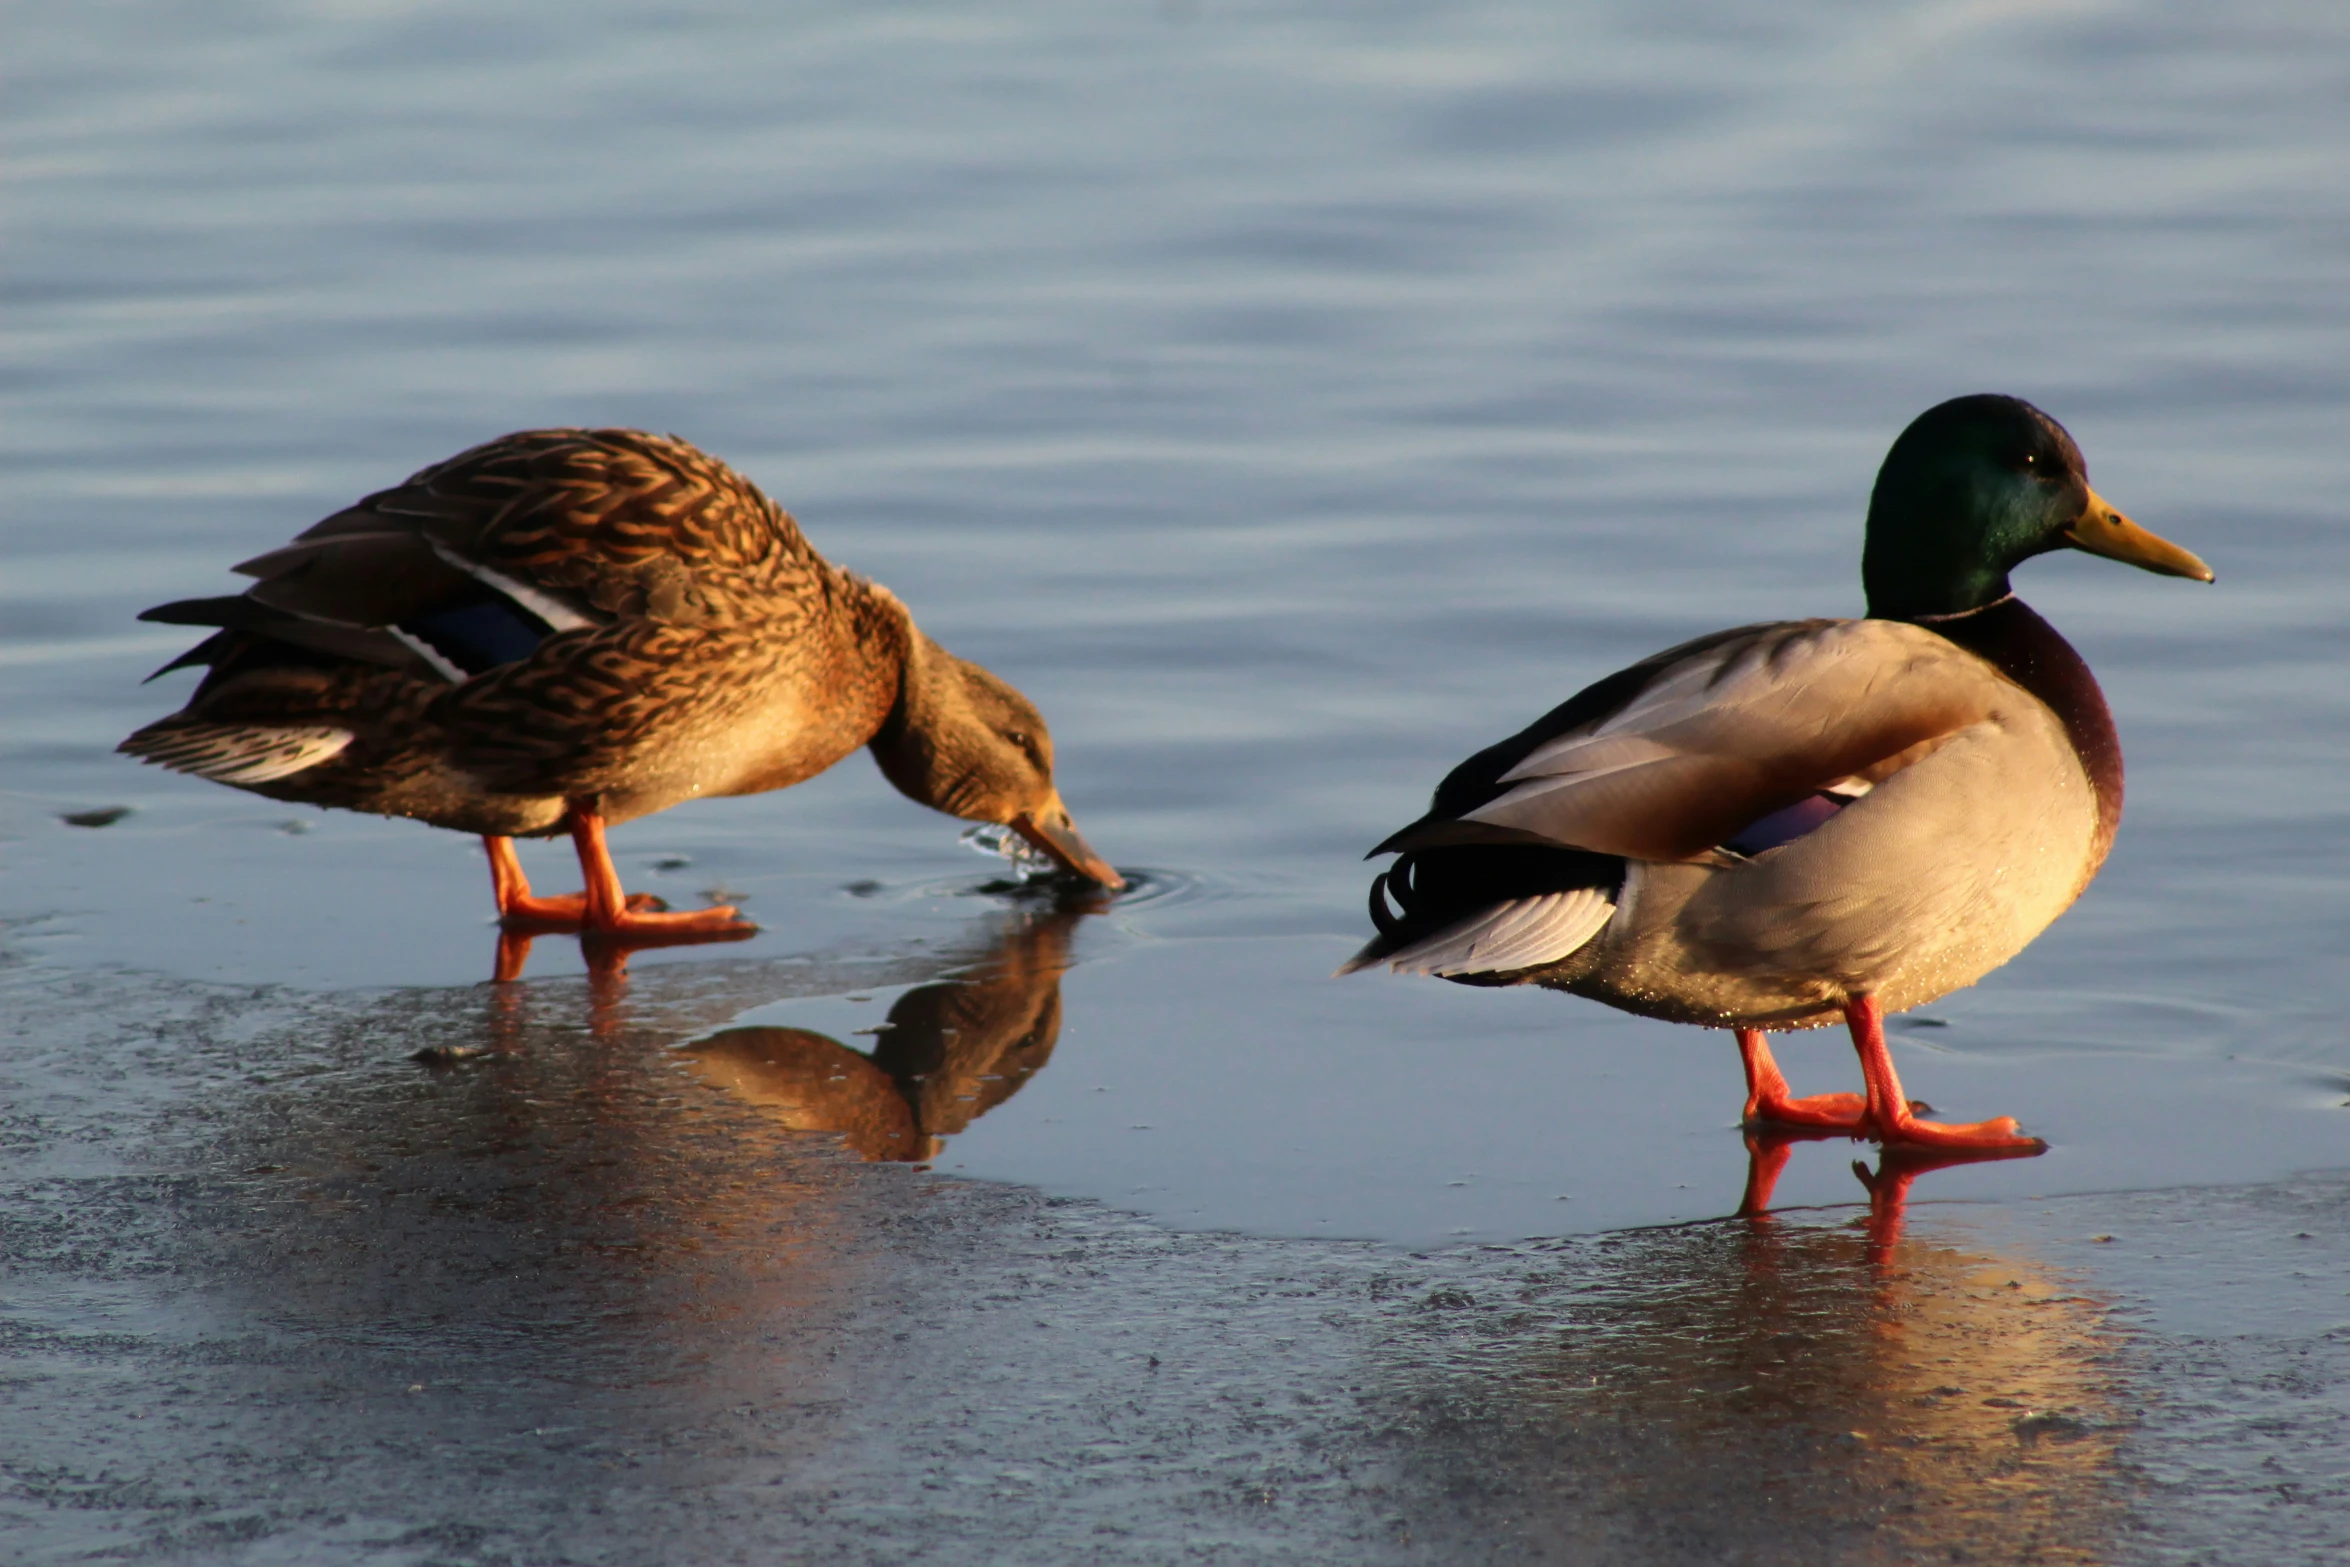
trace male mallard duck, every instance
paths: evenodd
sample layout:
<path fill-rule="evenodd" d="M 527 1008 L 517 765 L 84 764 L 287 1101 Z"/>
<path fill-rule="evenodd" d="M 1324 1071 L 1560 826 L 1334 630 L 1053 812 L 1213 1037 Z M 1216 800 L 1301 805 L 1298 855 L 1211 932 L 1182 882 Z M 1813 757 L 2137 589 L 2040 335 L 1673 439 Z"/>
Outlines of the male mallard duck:
<path fill-rule="evenodd" d="M 242 595 L 159 605 L 141 619 L 224 628 L 168 666 L 210 666 L 187 706 L 129 736 L 121 751 L 273 798 L 414 818 L 484 837 L 501 919 L 512 929 L 583 929 L 640 943 L 748 934 L 731 906 L 673 913 L 624 895 L 604 841 L 604 828 L 696 797 L 755 793 L 803 782 L 865 744 L 901 793 L 960 818 L 1008 825 L 1063 867 L 1112 889 L 1124 882 L 1078 835 L 1052 781 L 1052 742 L 1035 707 L 1002 680 L 936 645 L 889 591 L 825 562 L 783 510 L 727 466 L 679 439 L 621 429 L 518 432 L 468 450 L 319 522 L 288 545 L 234 568 L 260 580 Z M 583 895 L 533 897 L 509 840 L 565 830 L 572 836 L 587 884 Z"/>
<path fill-rule="evenodd" d="M 1902 1147 L 2019 1152 L 2041 1148 L 2008 1117 L 1954 1127 L 1917 1119 L 1887 1052 L 1881 1019 L 1969 984 L 2015 955 L 2072 903 L 2102 865 L 2122 813 L 2123 760 L 2109 711 L 2085 662 L 2009 589 L 2008 573 L 2028 557 L 2066 546 L 2174 576 L 2213 580 L 2201 560 L 2130 522 L 2090 489 L 2079 449 L 2058 423 L 2022 400 L 1987 395 L 1955 399 L 1923 413 L 1892 445 L 1871 495 L 1862 565 L 1869 619 L 1766 623 L 1719 632 L 1662 652 L 1590 686 L 1519 733 L 1466 760 L 1439 785 L 1429 812 L 1372 851 L 1402 854 L 1370 892 L 1377 935 L 1340 973 L 1378 964 L 1478 985 L 1542 984 L 1655 1018 L 1735 1029 L 1748 1075 L 1747 1121 L 1843 1130 Z M 1860 1055 L 1867 1093 L 1790 1097 L 1761 1030 L 1822 1027 L 1843 1016 Z"/>

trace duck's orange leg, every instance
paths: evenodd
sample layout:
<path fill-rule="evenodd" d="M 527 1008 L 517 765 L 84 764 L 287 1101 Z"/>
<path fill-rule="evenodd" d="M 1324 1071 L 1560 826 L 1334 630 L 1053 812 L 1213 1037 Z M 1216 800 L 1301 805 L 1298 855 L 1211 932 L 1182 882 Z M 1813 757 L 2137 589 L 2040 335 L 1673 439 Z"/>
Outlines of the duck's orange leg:
<path fill-rule="evenodd" d="M 1867 1090 L 1863 1134 L 1876 1139 L 1889 1150 L 1904 1148 L 1985 1152 L 2040 1153 L 2048 1146 L 2041 1139 L 2024 1136 L 2013 1117 L 1998 1117 L 1978 1123 L 1951 1125 L 1920 1120 L 1902 1089 L 1884 1037 L 1882 1013 L 1872 996 L 1852 996 L 1843 1008 L 1860 1059 Z"/>
<path fill-rule="evenodd" d="M 757 926 L 741 919 L 734 906 L 719 906 L 683 912 L 642 908 L 624 892 L 606 845 L 603 817 L 574 802 L 569 814 L 569 827 L 585 880 L 583 932 L 637 946 L 691 943 L 700 941 L 742 939 L 756 933 Z"/>
<path fill-rule="evenodd" d="M 1749 1128 L 1768 1126 L 1801 1127 L 1861 1134 L 1867 1103 L 1861 1094 L 1835 1093 L 1794 1097 L 1769 1048 L 1766 1036 L 1758 1029 L 1742 1027 L 1735 1029 L 1749 1091 L 1741 1123 Z"/>
<path fill-rule="evenodd" d="M 510 837 L 486 836 L 482 840 L 488 858 L 500 920 L 509 931 L 527 934 L 575 933 L 583 928 L 587 917 L 585 893 L 550 896 L 533 895 Z M 638 894 L 626 900 L 631 910 L 659 910 L 667 906 L 651 894 Z"/>

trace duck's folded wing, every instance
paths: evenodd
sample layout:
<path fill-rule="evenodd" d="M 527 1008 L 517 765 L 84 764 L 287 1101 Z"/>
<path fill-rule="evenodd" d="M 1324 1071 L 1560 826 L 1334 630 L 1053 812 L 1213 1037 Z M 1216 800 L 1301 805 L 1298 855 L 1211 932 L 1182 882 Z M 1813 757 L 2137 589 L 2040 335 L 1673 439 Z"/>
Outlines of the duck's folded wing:
<path fill-rule="evenodd" d="M 548 429 L 516 433 L 465 451 L 314 525 L 288 546 L 238 568 L 274 581 L 299 575 L 335 600 L 305 609 L 323 611 L 353 602 L 339 565 L 381 555 L 390 569 L 454 572 L 509 599 L 558 631 L 630 617 L 677 625 L 719 624 L 778 599 L 783 579 L 808 571 L 812 556 L 792 519 L 736 471 L 682 440 L 631 430 Z"/>
<path fill-rule="evenodd" d="M 1487 756 L 1493 778 L 1482 799 L 1416 824 L 1381 847 L 1404 850 L 1480 840 L 1542 842 L 1648 861 L 1703 860 L 1745 826 L 1835 783 L 1875 784 L 1990 712 L 2004 683 L 1984 662 L 1927 629 L 1895 621 L 1802 621 L 1755 627 L 1648 661 L 1645 678 L 1603 714 L 1571 714 L 1548 733 L 1540 725 L 1516 738 L 1509 753 Z"/>
<path fill-rule="evenodd" d="M 420 532 L 384 529 L 292 545 L 238 565 L 237 571 L 260 579 L 243 594 L 156 606 L 142 613 L 141 620 L 212 626 L 329 655 L 458 683 L 489 668 L 528 657 L 550 634 L 600 624 L 547 594 L 448 559 Z M 213 639 L 165 668 L 212 662 L 238 649 Z"/>
<path fill-rule="evenodd" d="M 632 621 L 691 630 L 774 619 L 799 600 L 790 589 L 817 568 L 793 522 L 746 480 L 684 442 L 634 431 L 557 429 L 517 433 L 472 449 L 318 522 L 289 544 L 234 568 L 257 581 L 243 596 L 159 607 L 144 618 L 219 626 L 456 682 L 527 659 L 550 637 Z M 206 662 L 203 649 L 180 662 Z"/>

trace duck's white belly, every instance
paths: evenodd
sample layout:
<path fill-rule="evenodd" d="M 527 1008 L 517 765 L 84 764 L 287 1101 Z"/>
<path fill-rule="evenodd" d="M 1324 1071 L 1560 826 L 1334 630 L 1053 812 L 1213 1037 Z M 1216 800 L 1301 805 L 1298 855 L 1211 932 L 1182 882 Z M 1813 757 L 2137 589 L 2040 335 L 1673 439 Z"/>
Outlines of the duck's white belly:
<path fill-rule="evenodd" d="M 1644 1013 L 1697 1022 L 1810 1027 L 1836 1020 L 1836 1007 L 1853 994 L 1873 994 L 1889 1012 L 1916 1006 L 1975 981 L 2019 952 L 2069 906 L 2088 876 L 2098 820 L 2094 790 L 2054 713 L 2012 687 L 1992 711 L 1807 835 L 1736 867 L 1634 862 L 1619 910 L 1572 989 Z"/>

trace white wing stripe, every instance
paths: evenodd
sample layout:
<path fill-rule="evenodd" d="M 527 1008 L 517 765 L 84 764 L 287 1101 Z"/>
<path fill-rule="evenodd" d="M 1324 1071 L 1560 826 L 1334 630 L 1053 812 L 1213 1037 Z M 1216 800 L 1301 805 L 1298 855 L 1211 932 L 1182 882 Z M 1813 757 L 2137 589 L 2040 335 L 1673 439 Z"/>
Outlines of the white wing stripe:
<path fill-rule="evenodd" d="M 381 628 L 418 655 L 438 673 L 453 684 L 462 683 L 470 677 L 429 643 L 396 625 Z"/>
<path fill-rule="evenodd" d="M 594 626 L 595 622 L 559 599 L 462 555 L 435 539 L 430 541 L 435 552 L 447 563 L 469 574 L 538 617 L 556 632 Z"/>

